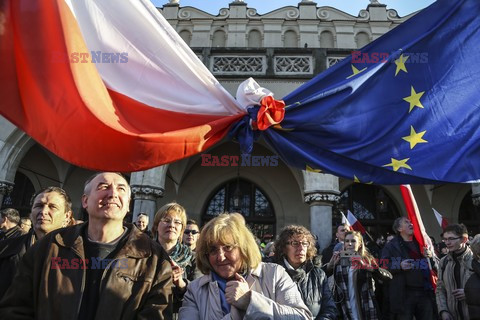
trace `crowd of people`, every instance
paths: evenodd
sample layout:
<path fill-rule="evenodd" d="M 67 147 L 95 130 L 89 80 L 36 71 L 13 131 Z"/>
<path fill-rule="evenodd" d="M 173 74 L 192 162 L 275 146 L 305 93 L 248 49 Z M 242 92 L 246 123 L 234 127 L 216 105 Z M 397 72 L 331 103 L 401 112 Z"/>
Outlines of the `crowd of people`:
<path fill-rule="evenodd" d="M 442 245 L 434 250 L 422 249 L 414 238 L 412 222 L 406 217 L 397 218 L 392 227 L 394 234 L 380 236 L 368 243 L 363 234 L 342 223 L 335 230 L 335 239 L 320 255 L 316 237 L 305 226 L 289 225 L 283 228 L 276 237 L 268 235 L 260 242 L 253 234 L 240 213 L 221 213 L 201 227 L 196 221 L 188 218 L 186 210 L 179 203 L 167 203 L 156 212 L 149 231 L 149 214 L 139 213 L 133 225 L 124 221 L 129 209 L 131 193 L 130 186 L 120 173 L 103 172 L 93 175 L 85 184 L 81 202 L 88 215 L 88 221 L 74 221 L 71 199 L 62 188 L 48 187 L 37 192 L 32 199 L 31 220 L 21 218 L 17 210 L 9 208 L 1 211 L 0 236 L 0 319 L 300 319 L 343 319 L 347 320 L 404 319 L 480 320 L 480 234 L 469 240 L 467 229 L 461 224 L 450 224 L 442 234 Z"/>

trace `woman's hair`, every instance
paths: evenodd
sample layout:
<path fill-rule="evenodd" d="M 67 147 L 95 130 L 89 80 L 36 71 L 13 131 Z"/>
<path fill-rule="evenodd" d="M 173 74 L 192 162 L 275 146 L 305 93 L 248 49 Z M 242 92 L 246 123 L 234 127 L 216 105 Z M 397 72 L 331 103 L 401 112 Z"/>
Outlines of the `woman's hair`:
<path fill-rule="evenodd" d="M 480 261 L 480 234 L 476 234 L 472 241 L 470 241 L 470 247 L 473 254 L 474 258 L 475 259 Z"/>
<path fill-rule="evenodd" d="M 246 225 L 243 216 L 238 213 L 223 213 L 211 220 L 203 227 L 198 240 L 196 250 L 196 260 L 198 269 L 204 274 L 208 274 L 212 269 L 208 257 L 210 247 L 218 244 L 231 245 L 239 248 L 242 261 L 242 271 L 244 272 L 249 269 L 254 269 L 261 263 L 261 255 L 253 235 Z"/>
<path fill-rule="evenodd" d="M 179 240 L 181 241 L 186 225 L 187 220 L 186 211 L 183 206 L 174 202 L 166 204 L 160 208 L 157 212 L 154 217 L 152 229 L 152 233 L 155 239 L 158 237 L 157 233 L 159 221 L 163 218 L 169 216 L 178 216 L 182 222 L 182 228 L 179 236 Z"/>
<path fill-rule="evenodd" d="M 278 238 L 275 243 L 275 260 L 280 263 L 284 257 L 286 257 L 287 252 L 286 247 L 288 242 L 291 241 L 292 237 L 304 237 L 310 244 L 307 250 L 306 255 L 306 259 L 309 260 L 313 259 L 317 255 L 317 250 L 315 246 L 315 240 L 313 236 L 309 230 L 302 226 L 294 225 L 290 225 L 283 228 L 280 232 Z"/>
<path fill-rule="evenodd" d="M 356 239 L 359 244 L 358 254 L 360 255 L 363 261 L 369 264 L 373 265 L 377 265 L 376 260 L 370 253 L 366 247 L 361 233 L 357 231 L 349 231 L 345 233 L 345 240 L 348 235 L 352 235 Z"/>

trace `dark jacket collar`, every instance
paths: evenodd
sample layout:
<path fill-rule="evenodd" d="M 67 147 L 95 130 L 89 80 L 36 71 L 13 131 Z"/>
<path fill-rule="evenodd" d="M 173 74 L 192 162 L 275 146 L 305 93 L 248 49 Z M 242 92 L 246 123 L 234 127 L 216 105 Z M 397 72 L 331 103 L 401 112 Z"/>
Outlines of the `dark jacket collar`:
<path fill-rule="evenodd" d="M 149 258 L 152 254 L 152 241 L 148 236 L 136 228 L 134 228 L 132 224 L 124 224 L 129 234 L 128 239 L 124 247 L 119 252 L 117 256 L 124 256 L 132 258 Z M 88 222 L 85 223 L 65 228 L 58 231 L 54 238 L 58 245 L 68 248 L 76 249 L 83 253 L 83 240 L 82 236 L 85 232 L 85 230 L 88 226 Z"/>

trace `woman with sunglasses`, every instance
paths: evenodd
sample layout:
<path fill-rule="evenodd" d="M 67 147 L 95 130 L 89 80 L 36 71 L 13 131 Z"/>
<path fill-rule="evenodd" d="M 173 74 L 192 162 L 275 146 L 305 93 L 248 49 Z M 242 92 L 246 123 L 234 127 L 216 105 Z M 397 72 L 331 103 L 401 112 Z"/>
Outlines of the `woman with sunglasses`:
<path fill-rule="evenodd" d="M 197 266 L 205 275 L 191 282 L 188 286 L 179 315 L 180 319 L 196 320 L 245 319 L 311 319 L 311 314 L 303 302 L 296 286 L 282 267 L 276 264 L 261 262 L 261 255 L 253 235 L 249 230 L 242 215 L 237 213 L 222 214 L 211 220 L 202 228 L 196 249 Z"/>
<path fill-rule="evenodd" d="M 312 313 L 314 319 L 336 319 L 337 312 L 325 273 L 319 266 L 314 265 L 313 259 L 316 255 L 315 241 L 313 235 L 303 226 L 290 225 L 282 229 L 278 238 L 275 244 L 275 260 L 278 264 L 282 265 L 295 283 L 296 283 L 304 302 Z"/>
<path fill-rule="evenodd" d="M 195 257 L 189 247 L 181 243 L 187 220 L 185 209 L 180 205 L 176 203 L 168 203 L 160 208 L 155 215 L 152 230 L 156 241 L 163 247 L 170 258 L 170 263 L 172 268 L 173 288 L 173 311 L 178 314 L 188 282 L 194 280 L 195 276 Z"/>
<path fill-rule="evenodd" d="M 378 264 L 375 258 L 370 254 L 365 246 L 361 233 L 356 231 L 349 231 L 345 233 L 344 246 L 345 250 L 341 252 L 340 256 L 336 258 L 334 270 L 334 278 L 335 282 L 334 291 L 334 299 L 338 305 L 338 309 L 344 319 L 350 319 L 375 320 L 381 318 L 377 301 L 375 297 L 374 288 L 374 277 L 379 280 L 384 280 L 391 279 L 392 275 L 386 270 L 379 268 Z"/>

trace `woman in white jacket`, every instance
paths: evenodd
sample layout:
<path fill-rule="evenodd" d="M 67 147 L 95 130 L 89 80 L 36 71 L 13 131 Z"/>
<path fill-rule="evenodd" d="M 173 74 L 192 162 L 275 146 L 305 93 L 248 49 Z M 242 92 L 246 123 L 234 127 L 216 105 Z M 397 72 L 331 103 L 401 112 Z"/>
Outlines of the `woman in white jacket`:
<path fill-rule="evenodd" d="M 205 275 L 189 284 L 179 314 L 179 318 L 189 320 L 241 319 L 311 319 L 311 313 L 303 302 L 297 287 L 283 268 L 279 265 L 261 262 L 261 256 L 253 235 L 248 229 L 242 216 L 237 213 L 220 215 L 209 222 L 203 227 L 197 245 L 197 266 Z"/>

